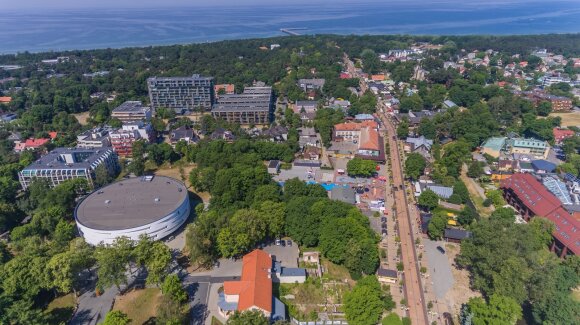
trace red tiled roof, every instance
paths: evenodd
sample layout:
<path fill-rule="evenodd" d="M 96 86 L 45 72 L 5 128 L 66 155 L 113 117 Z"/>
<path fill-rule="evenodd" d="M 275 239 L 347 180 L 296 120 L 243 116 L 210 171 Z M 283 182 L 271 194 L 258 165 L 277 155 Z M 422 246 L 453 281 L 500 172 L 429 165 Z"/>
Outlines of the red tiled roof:
<path fill-rule="evenodd" d="M 555 128 L 553 128 L 553 132 L 554 138 L 557 140 L 561 140 L 570 137 L 574 136 L 575 132 L 571 130 L 567 129 Z"/>
<path fill-rule="evenodd" d="M 0 103 L 10 103 L 12 98 L 10 97 L 4 96 L 0 96 Z"/>
<path fill-rule="evenodd" d="M 33 138 L 35 139 L 27 139 L 25 142 L 25 147 L 30 148 L 36 148 L 41 146 L 45 144 L 51 140 L 49 139 L 43 138 L 37 139 Z"/>
<path fill-rule="evenodd" d="M 373 128 L 367 127 L 361 130 L 360 144 L 359 149 L 372 150 L 380 150 L 379 137 L 379 133 Z"/>
<path fill-rule="evenodd" d="M 340 131 L 356 131 L 366 127 L 370 127 L 375 129 L 379 127 L 378 126 L 377 122 L 371 120 L 367 120 L 360 123 L 348 122 L 337 124 L 334 127 L 335 130 Z"/>
<path fill-rule="evenodd" d="M 378 75 L 372 75 L 371 78 L 373 81 L 384 81 L 385 79 L 385 75 L 383 74 L 376 74 Z"/>
<path fill-rule="evenodd" d="M 272 312 L 272 281 L 270 274 L 272 267 L 272 258 L 266 252 L 257 249 L 243 257 L 242 275 L 240 281 L 228 281 L 224 282 L 224 293 L 227 295 L 239 295 L 237 311 L 243 311 L 255 306 L 268 312 Z"/>
<path fill-rule="evenodd" d="M 502 189 L 511 189 L 528 209 L 538 216 L 544 217 L 554 222 L 556 228 L 552 235 L 577 255 L 580 254 L 580 221 L 563 208 L 561 202 L 538 181 L 535 177 L 530 174 L 524 173 L 517 173 L 508 179 L 502 180 L 500 185 Z"/>
<path fill-rule="evenodd" d="M 50 132 L 48 132 L 48 134 L 51 139 L 55 139 L 57 137 L 58 133 L 54 131 Z"/>

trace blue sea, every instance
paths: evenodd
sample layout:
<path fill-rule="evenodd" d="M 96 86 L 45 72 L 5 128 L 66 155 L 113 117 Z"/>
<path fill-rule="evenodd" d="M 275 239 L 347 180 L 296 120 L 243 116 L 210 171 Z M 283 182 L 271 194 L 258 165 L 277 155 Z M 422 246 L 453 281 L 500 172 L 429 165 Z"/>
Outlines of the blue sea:
<path fill-rule="evenodd" d="M 281 36 L 280 28 L 307 28 L 298 32 L 305 34 L 426 34 L 430 35 L 575 33 L 580 32 L 580 0 L 487 0 L 378 0 L 319 2 L 314 0 L 308 4 L 295 3 L 264 5 L 226 5 L 156 8 L 152 7 L 119 9 L 103 8 L 65 10 L 2 10 L 0 17 L 0 53 L 33 52 L 56 50 L 107 48 L 208 42 L 229 39 Z"/>

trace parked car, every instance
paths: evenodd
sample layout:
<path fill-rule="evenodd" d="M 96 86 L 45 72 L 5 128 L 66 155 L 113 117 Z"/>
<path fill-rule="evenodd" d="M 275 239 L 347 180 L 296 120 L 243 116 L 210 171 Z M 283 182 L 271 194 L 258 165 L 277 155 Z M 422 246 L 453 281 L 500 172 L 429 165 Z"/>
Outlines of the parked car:
<path fill-rule="evenodd" d="M 386 229 L 387 228 L 387 224 L 386 223 L 382 223 L 381 226 L 381 228 Z"/>
<path fill-rule="evenodd" d="M 284 247 L 285 245 L 286 247 L 286 241 L 282 240 L 281 239 L 280 245 Z"/>
<path fill-rule="evenodd" d="M 381 217 L 381 221 L 382 223 L 386 223 L 387 222 L 387 218 L 385 217 Z"/>
<path fill-rule="evenodd" d="M 291 240 L 287 240 L 287 244 L 288 246 L 292 246 L 292 244 L 293 244 Z"/>
<path fill-rule="evenodd" d="M 282 241 L 280 239 L 276 239 L 275 241 L 275 245 L 280 246 Z"/>
<path fill-rule="evenodd" d="M 436 247 L 438 251 L 439 251 L 443 254 L 445 254 L 445 249 L 444 249 L 440 246 L 438 246 Z"/>

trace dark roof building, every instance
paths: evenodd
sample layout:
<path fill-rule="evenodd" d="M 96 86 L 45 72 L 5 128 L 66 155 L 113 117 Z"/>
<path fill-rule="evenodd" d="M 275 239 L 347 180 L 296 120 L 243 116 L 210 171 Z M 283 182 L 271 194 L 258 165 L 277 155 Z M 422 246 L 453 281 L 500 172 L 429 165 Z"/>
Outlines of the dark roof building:
<path fill-rule="evenodd" d="M 502 180 L 500 187 L 504 192 L 504 197 L 508 203 L 514 207 L 522 216 L 527 221 L 536 216 L 544 217 L 552 221 L 555 226 L 553 233 L 554 240 L 551 249 L 561 256 L 565 256 L 571 254 L 578 255 L 580 252 L 580 221 L 563 208 L 561 201 L 554 195 L 547 190 L 533 175 L 524 173 L 513 174 L 509 179 Z"/>
<path fill-rule="evenodd" d="M 556 167 L 556 165 L 548 161 L 544 160 L 532 160 L 531 164 L 534 170 L 535 171 L 539 173 L 551 173 L 555 171 Z"/>
<path fill-rule="evenodd" d="M 452 242 L 460 242 L 464 239 L 472 237 L 472 233 L 468 231 L 460 229 L 451 228 L 447 228 L 444 232 L 444 238 Z"/>

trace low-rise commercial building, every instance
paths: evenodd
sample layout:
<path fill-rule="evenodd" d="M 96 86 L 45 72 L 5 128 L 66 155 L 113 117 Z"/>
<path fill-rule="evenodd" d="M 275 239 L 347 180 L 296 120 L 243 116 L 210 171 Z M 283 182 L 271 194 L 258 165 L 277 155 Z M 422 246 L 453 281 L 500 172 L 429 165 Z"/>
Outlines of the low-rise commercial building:
<path fill-rule="evenodd" d="M 376 121 L 368 120 L 360 123 L 348 122 L 335 125 L 333 133 L 333 141 L 351 143 L 356 146 L 356 150 L 355 155 L 360 158 L 373 160 L 384 163 L 385 159 L 383 140 L 378 130 L 378 125 Z"/>
<path fill-rule="evenodd" d="M 505 145 L 505 151 L 509 154 L 520 154 L 529 155 L 539 159 L 546 159 L 548 156 L 550 148 L 549 144 L 545 141 L 535 139 L 531 138 L 514 138 L 506 140 Z"/>
<path fill-rule="evenodd" d="M 143 106 L 142 102 L 138 101 L 126 101 L 112 111 L 111 116 L 113 118 L 119 119 L 121 122 L 126 123 L 136 122 L 143 121 L 149 121 L 152 115 L 150 107 Z"/>
<path fill-rule="evenodd" d="M 110 128 L 99 127 L 94 129 L 85 131 L 77 136 L 77 148 L 96 148 L 107 147 L 111 146 L 111 144 L 109 136 Z"/>
<path fill-rule="evenodd" d="M 31 182 L 37 179 L 44 179 L 48 180 L 51 186 L 55 186 L 67 180 L 79 178 L 86 179 L 91 186 L 95 177 L 95 169 L 102 164 L 111 174 L 118 169 L 117 157 L 110 146 L 103 148 L 84 149 L 82 148 L 57 148 L 37 160 L 19 172 L 19 180 L 24 190 L 27 189 Z"/>
<path fill-rule="evenodd" d="M 228 122 L 243 125 L 266 125 L 270 123 L 273 117 L 274 99 L 271 87 L 247 87 L 242 94 L 223 95 L 219 98 L 217 103 L 212 110 L 212 116 L 217 119 L 222 119 Z"/>
<path fill-rule="evenodd" d="M 499 158 L 501 154 L 503 148 L 504 148 L 507 138 L 503 137 L 494 137 L 490 138 L 482 145 L 481 150 L 482 154 L 487 154 L 492 157 L 495 158 Z"/>
<path fill-rule="evenodd" d="M 555 227 L 552 234 L 554 239 L 550 249 L 562 257 L 569 255 L 578 255 L 580 252 L 580 221 L 563 208 L 562 202 L 553 194 L 544 187 L 533 175 L 525 173 L 513 174 L 510 178 L 501 181 L 500 186 L 503 191 L 507 203 L 514 207 L 523 218 L 524 220 L 528 221 L 532 218 L 537 216 L 546 218 L 553 222 Z"/>
<path fill-rule="evenodd" d="M 277 274 L 273 259 L 269 254 L 261 250 L 257 249 L 243 257 L 242 262 L 242 273 L 239 281 L 228 281 L 224 282 L 223 291 L 219 293 L 218 304 L 218 308 L 220 313 L 223 317 L 228 318 L 236 311 L 241 312 L 249 310 L 256 310 L 261 312 L 273 322 L 286 319 L 286 312 L 284 304 L 273 295 L 273 278 L 279 277 L 283 273 L 280 269 L 280 275 Z"/>

